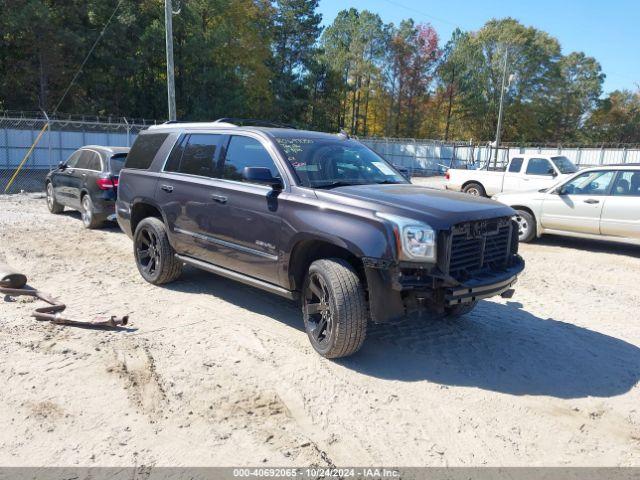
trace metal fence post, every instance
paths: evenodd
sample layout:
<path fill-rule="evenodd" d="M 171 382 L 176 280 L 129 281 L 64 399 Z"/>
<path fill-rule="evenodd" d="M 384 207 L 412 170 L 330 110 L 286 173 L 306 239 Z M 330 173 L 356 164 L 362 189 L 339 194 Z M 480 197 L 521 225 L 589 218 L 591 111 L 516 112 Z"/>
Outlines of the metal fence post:
<path fill-rule="evenodd" d="M 623 148 L 622 163 L 625 164 L 627 163 L 627 148 L 626 146 L 624 147 Z"/>
<path fill-rule="evenodd" d="M 48 162 L 49 170 L 51 173 L 52 169 L 52 132 L 50 120 L 46 112 L 47 111 L 42 110 L 47 122 L 47 126 L 48 132 L 47 131 L 48 147 Z"/>
<path fill-rule="evenodd" d="M 5 127 L 3 130 L 4 130 L 5 143 L 6 161 L 6 167 L 8 171 L 10 163 L 10 158 L 9 137 L 8 128 Z"/>
<path fill-rule="evenodd" d="M 130 135 L 130 128 L 129 123 L 126 118 L 127 117 L 123 117 L 123 120 L 126 126 L 127 138 L 127 146 L 129 147 L 131 146 Z"/>

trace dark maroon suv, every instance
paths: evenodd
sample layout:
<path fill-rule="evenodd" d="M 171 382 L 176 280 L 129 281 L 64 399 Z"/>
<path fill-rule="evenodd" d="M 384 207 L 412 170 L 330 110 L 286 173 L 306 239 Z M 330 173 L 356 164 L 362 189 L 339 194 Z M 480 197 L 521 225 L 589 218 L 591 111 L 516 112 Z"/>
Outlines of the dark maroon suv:
<path fill-rule="evenodd" d="M 518 231 L 512 219 L 514 210 L 491 200 L 412 185 L 400 172 L 373 151 L 346 136 L 291 129 L 243 126 L 220 121 L 208 123 L 170 123 L 150 128 L 138 136 L 121 171 L 116 210 L 119 225 L 133 239 L 135 261 L 142 276 L 153 285 L 177 280 L 185 263 L 300 302 L 306 330 L 314 348 L 324 357 L 335 358 L 355 353 L 364 341 L 368 322 L 387 322 L 424 308 L 456 317 L 472 311 L 478 300 L 497 295 L 509 296 L 524 263 L 518 252 Z"/>

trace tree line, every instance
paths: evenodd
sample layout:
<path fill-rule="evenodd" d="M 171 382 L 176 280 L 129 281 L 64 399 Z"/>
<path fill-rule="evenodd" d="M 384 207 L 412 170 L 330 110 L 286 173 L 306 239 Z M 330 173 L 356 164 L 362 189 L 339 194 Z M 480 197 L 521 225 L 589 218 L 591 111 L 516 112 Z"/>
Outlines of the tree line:
<path fill-rule="evenodd" d="M 174 0 L 174 49 L 178 119 L 209 120 L 225 116 L 267 119 L 312 129 L 334 131 L 344 129 L 355 135 L 486 141 L 494 138 L 505 59 L 507 67 L 503 140 L 515 142 L 640 143 L 640 89 L 615 91 L 603 96 L 602 86 L 605 76 L 597 60 L 580 52 L 563 53 L 559 41 L 545 32 L 510 18 L 488 20 L 478 31 L 467 32 L 456 29 L 445 42 L 431 25 L 408 19 L 396 24 L 384 22 L 380 16 L 367 10 L 345 9 L 324 29 L 316 0 Z M 51 114 L 117 4 L 116 0 L 0 0 L 0 108 L 11 110 L 43 109 Z M 60 112 L 166 119 L 166 74 L 163 0 L 124 0 L 59 108 Z"/>

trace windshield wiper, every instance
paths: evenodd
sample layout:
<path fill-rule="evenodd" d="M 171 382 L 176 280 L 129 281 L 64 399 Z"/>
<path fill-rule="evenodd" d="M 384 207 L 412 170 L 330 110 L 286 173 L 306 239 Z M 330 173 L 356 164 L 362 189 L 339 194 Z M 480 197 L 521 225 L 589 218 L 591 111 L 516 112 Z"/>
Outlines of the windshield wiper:
<path fill-rule="evenodd" d="M 324 189 L 344 186 L 363 185 L 367 184 L 365 183 L 357 183 L 341 181 L 336 181 L 332 182 L 329 182 L 325 184 L 322 184 L 312 185 L 312 188 L 320 189 Z"/>
<path fill-rule="evenodd" d="M 403 182 L 396 181 L 390 180 L 382 180 L 384 181 L 374 182 L 377 184 L 402 184 Z"/>

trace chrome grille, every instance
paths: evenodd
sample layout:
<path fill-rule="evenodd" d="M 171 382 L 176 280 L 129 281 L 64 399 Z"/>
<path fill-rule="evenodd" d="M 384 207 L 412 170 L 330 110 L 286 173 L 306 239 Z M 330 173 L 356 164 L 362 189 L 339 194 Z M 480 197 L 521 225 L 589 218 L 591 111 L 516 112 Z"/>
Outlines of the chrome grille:
<path fill-rule="evenodd" d="M 511 241 L 511 222 L 509 218 L 499 218 L 490 220 L 460 224 L 455 226 L 452 231 L 450 252 L 449 271 L 450 275 L 458 279 L 463 279 L 474 273 L 484 269 L 499 269 L 505 266 L 509 257 Z"/>

